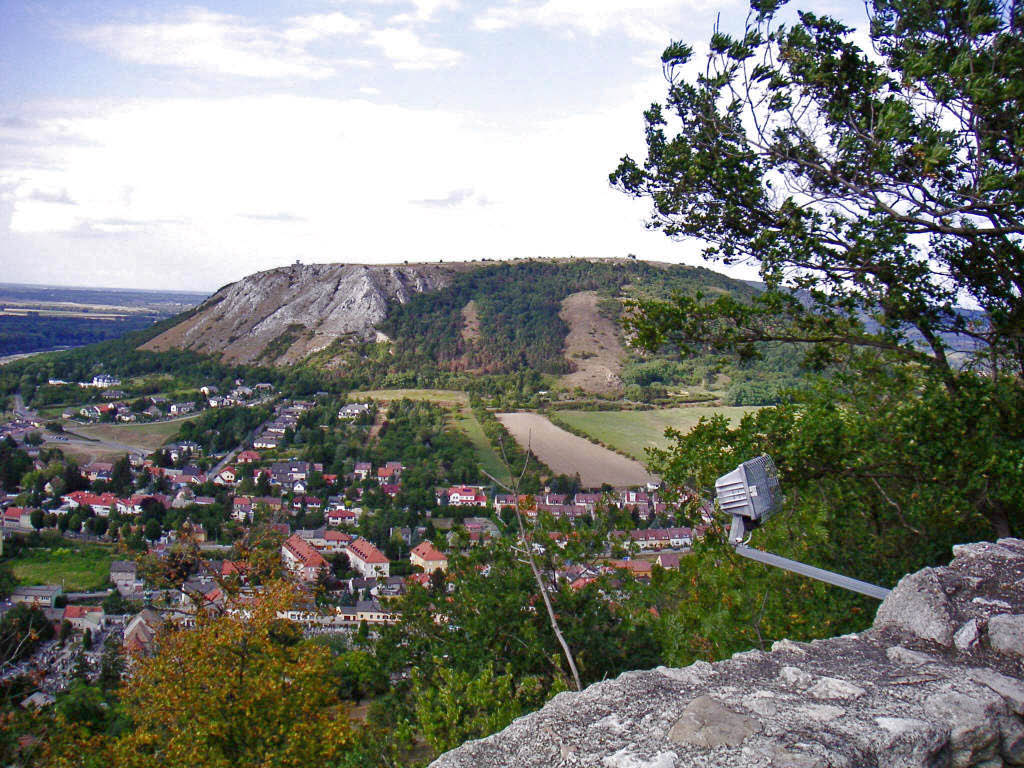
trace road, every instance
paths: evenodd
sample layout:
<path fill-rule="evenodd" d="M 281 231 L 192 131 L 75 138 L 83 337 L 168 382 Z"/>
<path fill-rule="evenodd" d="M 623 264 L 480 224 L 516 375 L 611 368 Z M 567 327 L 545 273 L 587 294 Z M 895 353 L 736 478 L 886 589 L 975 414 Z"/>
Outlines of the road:
<path fill-rule="evenodd" d="M 26 408 L 22 397 L 20 393 L 14 395 L 14 412 L 16 417 L 27 420 L 36 418 L 36 411 Z"/>

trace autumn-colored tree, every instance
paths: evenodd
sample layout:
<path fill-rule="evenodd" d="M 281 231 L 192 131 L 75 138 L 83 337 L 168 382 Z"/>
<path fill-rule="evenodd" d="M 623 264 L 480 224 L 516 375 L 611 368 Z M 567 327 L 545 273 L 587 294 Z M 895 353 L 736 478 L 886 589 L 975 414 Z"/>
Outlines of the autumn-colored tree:
<path fill-rule="evenodd" d="M 220 616 L 197 615 L 196 629 L 166 629 L 159 635 L 155 655 L 135 657 L 132 675 L 121 690 L 124 707 L 132 726 L 116 739 L 93 739 L 58 757 L 56 764 L 64 766 L 102 763 L 130 768 L 196 768 L 222 768 L 242 766 L 285 768 L 338 764 L 354 740 L 334 680 L 330 650 L 304 640 L 298 627 L 278 614 L 295 604 L 298 595 L 289 584 L 273 582 L 256 600 L 240 603 Z"/>

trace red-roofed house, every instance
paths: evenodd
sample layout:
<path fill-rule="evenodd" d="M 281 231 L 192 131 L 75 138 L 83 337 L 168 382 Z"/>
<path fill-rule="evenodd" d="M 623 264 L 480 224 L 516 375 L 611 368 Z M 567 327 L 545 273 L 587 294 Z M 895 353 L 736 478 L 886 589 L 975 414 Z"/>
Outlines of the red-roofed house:
<path fill-rule="evenodd" d="M 448 506 L 485 506 L 487 502 L 486 496 L 481 488 L 469 486 L 454 486 L 447 489 L 446 493 Z"/>
<path fill-rule="evenodd" d="M 430 575 L 426 573 L 415 573 L 406 577 L 406 583 L 416 583 L 426 588 L 430 588 Z"/>
<path fill-rule="evenodd" d="M 105 615 L 102 607 L 98 606 L 66 605 L 64 609 L 63 619 L 69 621 L 72 626 L 76 629 L 83 632 L 88 629 L 95 633 L 102 627 Z"/>
<path fill-rule="evenodd" d="M 412 565 L 421 567 L 425 573 L 429 574 L 436 570 L 447 571 L 448 563 L 447 556 L 438 550 L 434 546 L 430 541 L 423 541 L 410 551 L 410 561 Z"/>
<path fill-rule="evenodd" d="M 324 531 L 323 537 L 325 544 L 324 550 L 328 552 L 341 552 L 345 550 L 349 544 L 354 538 L 352 535 L 335 530 L 328 529 Z"/>
<path fill-rule="evenodd" d="M 321 499 L 315 496 L 305 495 L 295 496 L 292 505 L 293 509 L 298 510 L 302 509 L 304 505 L 308 510 L 319 510 L 322 505 Z"/>
<path fill-rule="evenodd" d="M 359 572 L 363 576 L 369 578 L 390 575 L 390 561 L 369 540 L 358 538 L 349 543 L 346 551 L 353 569 Z"/>
<path fill-rule="evenodd" d="M 383 466 L 377 469 L 377 480 L 380 485 L 399 484 L 402 472 L 404 468 L 401 462 L 388 462 Z"/>
<path fill-rule="evenodd" d="M 255 451 L 247 450 L 239 453 L 236 459 L 237 463 L 242 464 L 249 464 L 261 460 L 261 454 Z"/>
<path fill-rule="evenodd" d="M 248 569 L 248 565 L 243 561 L 224 560 L 221 564 L 220 576 L 224 577 L 237 576 L 240 578 L 244 578 Z"/>
<path fill-rule="evenodd" d="M 314 549 L 311 545 L 297 535 L 292 535 L 282 545 L 282 557 L 287 568 L 303 580 L 309 582 L 316 582 L 321 572 L 328 568 L 328 564 L 321 554 Z"/>
<path fill-rule="evenodd" d="M 3 528 L 26 528 L 31 527 L 30 514 L 30 510 L 26 508 L 16 507 L 12 506 L 3 511 Z"/>
<path fill-rule="evenodd" d="M 99 495 L 84 491 L 76 491 L 65 495 L 61 498 L 73 509 L 87 505 L 91 507 L 95 514 L 102 517 L 109 515 L 110 511 L 116 508 L 119 501 L 118 497 L 112 493 L 105 493 Z"/>
<path fill-rule="evenodd" d="M 661 567 L 667 569 L 678 569 L 683 555 L 680 553 L 660 553 L 654 562 Z"/>
<path fill-rule="evenodd" d="M 357 509 L 341 509 L 329 510 L 326 514 L 326 521 L 329 525 L 336 526 L 345 524 L 348 525 L 355 525 L 358 521 L 361 511 L 358 507 Z"/>

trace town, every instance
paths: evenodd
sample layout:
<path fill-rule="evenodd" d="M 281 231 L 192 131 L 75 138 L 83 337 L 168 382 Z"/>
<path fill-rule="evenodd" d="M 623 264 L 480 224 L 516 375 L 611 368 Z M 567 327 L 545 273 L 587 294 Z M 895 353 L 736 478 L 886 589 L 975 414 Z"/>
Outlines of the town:
<path fill-rule="evenodd" d="M 646 583 L 655 568 L 675 569 L 711 517 L 706 508 L 697 526 L 678 525 L 680 501 L 653 483 L 642 487 L 585 489 L 564 476 L 530 492 L 515 493 L 493 481 L 473 483 L 454 457 L 464 448 L 444 425 L 443 408 L 424 402 L 351 400 L 324 393 L 305 399 L 280 397 L 271 384 L 238 382 L 223 396 L 213 384 L 200 388 L 202 399 L 171 403 L 156 396 L 130 405 L 117 400 L 117 378 L 101 376 L 77 386 L 101 389 L 103 402 L 65 412 L 61 430 L 24 410 L 3 427 L 4 462 L 12 466 L 23 456 L 19 485 L 3 488 L 2 542 L 8 550 L 103 545 L 115 549 L 106 584 L 75 591 L 57 583 L 13 586 L 3 612 L 39 610 L 50 628 L 3 663 L 0 679 L 31 675 L 38 683 L 37 704 L 52 700 L 77 675 L 92 679 L 108 673 L 114 657 L 151 653 L 164 625 L 188 630 L 199 613 L 235 611 L 261 592 L 244 552 L 256 539 L 302 596 L 297 606 L 281 612 L 308 636 L 369 634 L 403 620 L 397 600 L 415 587 L 445 586 L 451 557 L 498 541 L 518 539 L 517 514 L 525 522 L 529 546 L 537 556 L 562 553 L 551 561 L 552 590 L 563 584 L 576 591 L 610 575 Z M 54 440 L 93 420 L 156 420 L 190 415 L 175 438 L 148 455 L 138 452 L 78 466 L 53 447 Z M 600 544 L 583 557 L 569 556 L 567 547 L 600 522 L 606 528 Z M 166 564 L 183 560 L 188 564 L 175 584 L 162 577 Z M 223 435 L 239 436 L 224 425 L 242 418 L 244 433 L 236 444 L 226 446 Z"/>

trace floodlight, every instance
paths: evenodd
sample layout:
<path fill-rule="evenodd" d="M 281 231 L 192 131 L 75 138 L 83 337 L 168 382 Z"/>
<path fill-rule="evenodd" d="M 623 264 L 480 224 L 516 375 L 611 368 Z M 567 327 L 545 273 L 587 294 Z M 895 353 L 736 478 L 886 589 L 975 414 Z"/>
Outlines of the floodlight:
<path fill-rule="evenodd" d="M 735 537 L 742 541 L 749 532 L 767 520 L 781 508 L 782 496 L 775 464 L 769 456 L 761 455 L 742 464 L 716 481 L 716 497 L 722 510 L 732 515 L 735 524 L 729 538 L 735 543 Z"/>
<path fill-rule="evenodd" d="M 716 482 L 716 496 L 719 507 L 733 517 L 728 539 L 737 553 L 750 559 L 780 568 L 879 599 L 885 599 L 890 590 L 829 571 L 748 547 L 749 534 L 781 509 L 783 499 L 776 466 L 769 456 L 762 455 L 745 462 L 732 471 L 718 478 Z"/>

